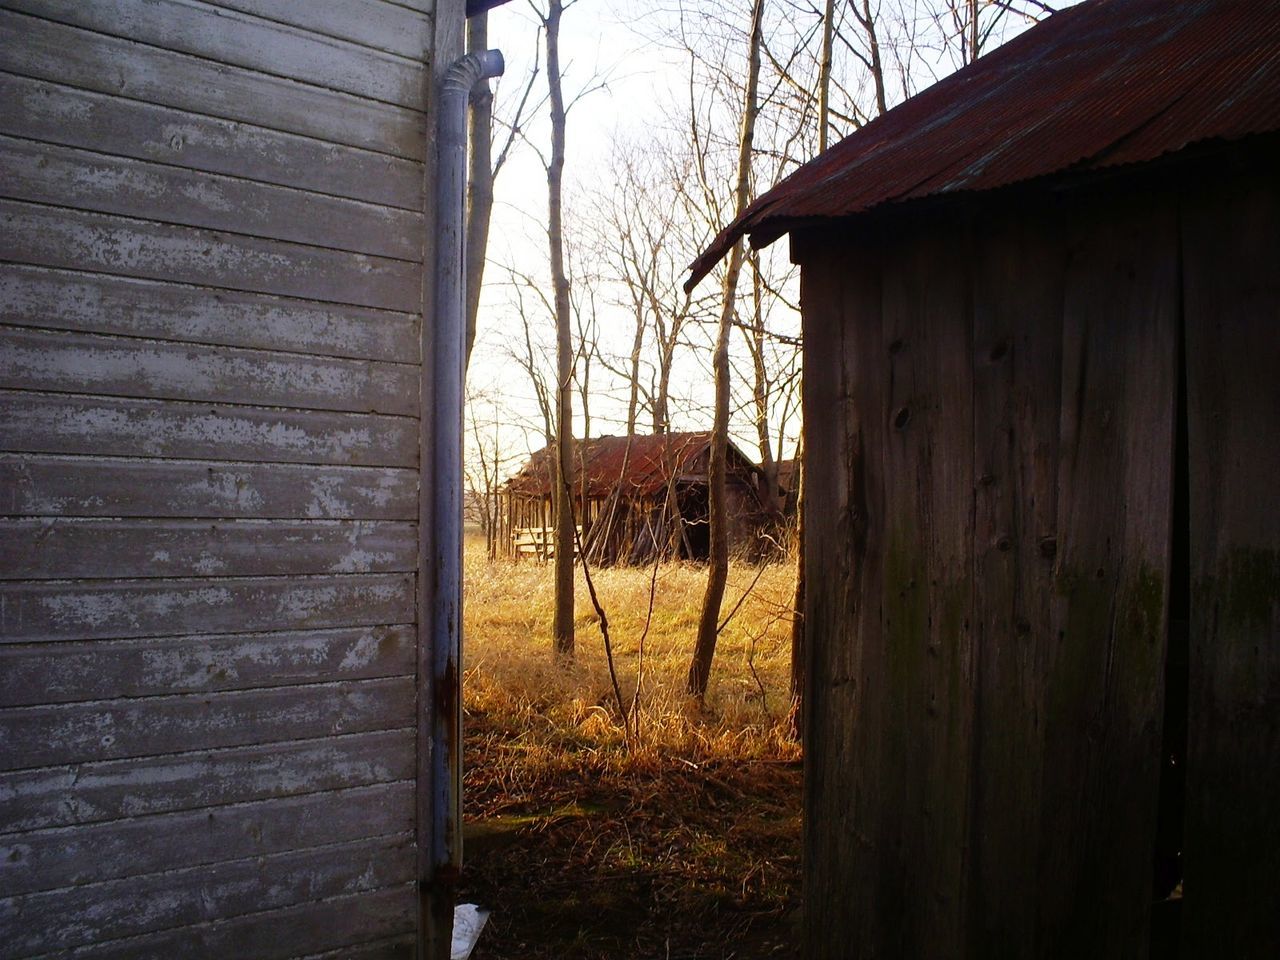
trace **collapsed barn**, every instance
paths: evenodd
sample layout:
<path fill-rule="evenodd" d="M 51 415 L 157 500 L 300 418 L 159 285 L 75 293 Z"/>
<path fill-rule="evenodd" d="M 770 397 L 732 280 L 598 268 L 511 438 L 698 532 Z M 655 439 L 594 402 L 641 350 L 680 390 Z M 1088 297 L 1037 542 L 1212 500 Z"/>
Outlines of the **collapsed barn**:
<path fill-rule="evenodd" d="M 590 560 L 602 564 L 641 563 L 653 559 L 657 550 L 664 558 L 706 560 L 709 547 L 709 461 L 712 436 L 708 431 L 640 436 L 606 436 L 574 442 L 573 502 L 582 549 Z M 497 540 L 511 557 L 532 556 L 543 559 L 552 555 L 553 496 L 552 447 L 538 450 L 503 487 Z M 730 442 L 728 449 L 727 491 L 731 550 L 756 560 L 777 550 L 777 511 L 766 506 L 760 495 L 760 469 Z"/>

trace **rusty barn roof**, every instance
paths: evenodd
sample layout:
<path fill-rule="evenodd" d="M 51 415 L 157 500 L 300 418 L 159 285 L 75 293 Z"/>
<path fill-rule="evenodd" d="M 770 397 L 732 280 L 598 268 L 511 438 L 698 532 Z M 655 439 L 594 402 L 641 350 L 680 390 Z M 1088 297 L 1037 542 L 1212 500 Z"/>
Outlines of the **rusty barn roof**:
<path fill-rule="evenodd" d="M 663 490 L 673 475 L 678 477 L 688 463 L 706 450 L 712 440 L 710 432 L 686 432 L 632 436 L 629 455 L 627 436 L 607 436 L 575 442 L 575 458 L 581 456 L 580 469 L 585 471 L 588 498 L 606 497 L 616 486 L 623 485 L 630 496 L 651 496 Z M 505 484 L 510 492 L 528 496 L 549 496 L 551 492 L 549 473 L 548 448 L 543 447 Z M 740 469 L 752 472 L 758 468 L 730 442 L 730 458 L 740 460 Z M 580 476 L 575 476 L 575 487 L 581 483 Z"/>
<path fill-rule="evenodd" d="M 766 245 L 793 228 L 857 214 L 887 204 L 959 192 L 988 190 L 1060 172 L 1098 169 L 1152 160 L 1205 140 L 1232 140 L 1280 129 L 1280 3 L 1275 0 L 1090 0 L 1062 11 L 871 122 L 806 165 L 750 205 L 691 266 L 690 288 L 706 275 L 739 238 L 748 234 L 754 246 Z"/>

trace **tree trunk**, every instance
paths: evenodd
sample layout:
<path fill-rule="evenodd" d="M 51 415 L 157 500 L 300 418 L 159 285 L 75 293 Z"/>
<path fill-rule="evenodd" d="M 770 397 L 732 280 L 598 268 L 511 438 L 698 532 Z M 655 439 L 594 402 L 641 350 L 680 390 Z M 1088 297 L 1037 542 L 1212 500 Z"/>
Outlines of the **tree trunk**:
<path fill-rule="evenodd" d="M 753 400 L 757 442 L 761 457 L 761 469 L 758 490 L 763 505 L 770 515 L 777 516 L 781 507 L 779 489 L 778 464 L 774 458 L 769 427 L 770 386 L 765 357 L 766 334 L 759 257 L 756 252 L 748 256 L 752 277 L 751 351 L 753 363 Z"/>
<path fill-rule="evenodd" d="M 665 435 L 669 430 L 670 425 L 669 402 L 670 369 L 671 359 L 670 352 L 664 349 L 661 357 L 662 361 L 659 372 L 658 385 L 653 405 L 653 425 L 655 435 Z"/>
<path fill-rule="evenodd" d="M 643 311 L 638 305 L 635 311 L 635 332 L 629 362 L 629 391 L 626 434 L 629 438 L 635 435 L 639 396 L 639 380 L 641 372 L 641 359 L 644 342 L 645 322 Z"/>
<path fill-rule="evenodd" d="M 740 239 L 732 248 L 722 291 L 722 300 L 713 365 L 715 381 L 715 409 L 709 475 L 710 550 L 708 580 L 701 613 L 696 644 L 687 679 L 687 690 L 700 699 L 705 696 L 718 634 L 720 610 L 727 579 L 728 559 L 727 456 L 730 391 L 729 339 L 732 327 L 738 281 L 744 258 L 744 244 Z M 740 134 L 736 181 L 735 215 L 740 215 L 747 206 L 750 193 L 751 169 L 761 55 L 763 0 L 754 0 L 748 56 L 748 72 L 743 116 Z"/>
<path fill-rule="evenodd" d="M 488 233 L 493 200 L 494 175 L 491 152 L 491 131 L 493 96 L 489 83 L 486 79 L 475 86 L 470 96 L 469 139 L 470 145 L 468 198 L 465 230 L 466 336 L 465 347 L 468 364 L 475 340 L 481 288 L 485 266 Z M 467 50 L 473 53 L 488 49 L 486 12 L 467 19 Z"/>
<path fill-rule="evenodd" d="M 878 29 L 870 7 L 870 0 L 863 0 L 861 15 L 855 9 L 854 14 L 867 35 L 871 69 L 876 97 L 878 115 L 883 115 L 887 110 L 887 97 L 878 36 Z"/>
<path fill-rule="evenodd" d="M 828 145 L 829 121 L 830 108 L 829 99 L 832 60 L 834 4 L 836 0 L 826 0 L 823 21 L 823 33 L 820 64 L 818 112 L 819 116 L 819 137 L 818 148 L 819 152 L 825 151 Z"/>
<path fill-rule="evenodd" d="M 796 492 L 796 526 L 795 530 L 796 578 L 792 604 L 793 614 L 791 633 L 790 684 L 792 732 L 796 739 L 803 739 L 803 715 L 806 672 L 805 661 L 805 622 L 804 617 L 806 582 L 805 545 L 803 429 L 796 449 L 792 477 Z M 825 12 L 823 55 L 821 69 L 819 111 L 819 153 L 826 150 L 828 143 L 829 117 L 829 90 L 831 63 L 832 23 L 835 0 L 828 0 Z M 879 112 L 885 113 L 883 78 L 879 63 L 879 48 L 868 2 L 864 2 L 865 28 L 867 29 Z"/>
<path fill-rule="evenodd" d="M 803 710 L 806 674 L 805 653 L 806 628 L 804 616 L 806 583 L 804 497 L 805 488 L 803 447 L 804 437 L 802 432 L 795 457 L 794 481 L 797 487 L 796 504 L 796 581 L 793 599 L 793 615 L 791 635 L 790 691 L 792 704 L 791 711 L 794 737 L 801 739 L 803 735 Z"/>
<path fill-rule="evenodd" d="M 556 473 L 554 523 L 554 603 L 553 634 L 555 651 L 558 656 L 572 658 L 574 651 L 574 514 L 571 489 L 573 475 L 572 390 L 573 353 L 571 338 L 571 310 L 568 280 L 565 267 L 562 219 L 562 182 L 565 159 L 565 110 L 560 71 L 559 32 L 563 6 L 562 0 L 551 0 L 545 22 L 547 65 L 551 113 L 551 155 L 547 170 L 548 186 L 548 236 L 556 318 L 557 360 Z"/>
<path fill-rule="evenodd" d="M 968 63 L 975 61 L 979 55 L 979 10 L 977 0 L 969 0 L 969 28 Z"/>

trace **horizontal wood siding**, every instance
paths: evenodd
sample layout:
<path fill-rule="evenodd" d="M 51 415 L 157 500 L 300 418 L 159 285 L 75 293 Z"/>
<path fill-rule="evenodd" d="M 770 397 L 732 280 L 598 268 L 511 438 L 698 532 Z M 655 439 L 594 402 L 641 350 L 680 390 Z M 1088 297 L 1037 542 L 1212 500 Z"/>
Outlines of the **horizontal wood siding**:
<path fill-rule="evenodd" d="M 0 771 L 165 753 L 176 750 L 197 750 L 386 729 L 413 712 L 414 678 L 396 678 L 207 694 L 193 694 L 8 709 L 0 718 Z"/>
<path fill-rule="evenodd" d="M 30 453 L 89 453 L 98 455 L 251 460 L 257 461 L 414 467 L 417 462 L 417 426 L 412 418 L 353 414 L 280 407 L 221 406 L 184 402 L 0 390 L 0 451 Z"/>
<path fill-rule="evenodd" d="M 413 960 L 416 955 L 416 942 L 414 938 L 396 938 L 361 945 L 336 951 L 328 951 L 310 955 L 304 960 Z"/>
<path fill-rule="evenodd" d="M 433 5 L 362 0 L 285 4 L 238 0 L 0 0 L 0 543 L 0 957 L 407 958 L 417 927 L 417 646 L 423 265 L 431 217 L 427 170 Z"/>
<path fill-rule="evenodd" d="M 284 464 L 280 463 L 164 460 L 95 456 L 48 456 L 0 453 L 0 511 L 7 515 L 53 517 L 146 517 L 392 519 L 416 519 L 417 469 Z"/>
<path fill-rule="evenodd" d="M 381 939 L 387 930 L 407 930 L 415 925 L 418 897 L 414 883 L 405 883 L 398 886 L 381 888 L 367 893 L 310 900 L 278 909 L 231 916 L 227 919 L 181 927 L 149 935 L 109 941 L 77 951 L 76 957 L 94 960 L 137 960 L 141 958 L 203 957 L 216 958 L 242 957 L 257 960 L 283 960 L 322 952 L 335 957 L 356 956 L 355 952 L 346 948 L 331 950 L 334 943 L 354 943 L 362 949 L 367 941 Z"/>
<path fill-rule="evenodd" d="M 430 41 L 431 20 L 428 15 L 433 8 L 431 3 L 398 3 L 393 0 L 309 0 L 304 4 L 281 4 L 271 0 L 209 0 L 217 6 L 253 14 L 292 25 L 327 36 L 350 41 L 415 59 Z"/>
<path fill-rule="evenodd" d="M 416 412 L 417 366 L 341 358 L 307 357 L 158 341 L 0 328 L 8 348 L 0 359 L 0 387 L 7 388 L 230 403 L 240 403 L 248 396 L 260 404 L 283 407 L 390 413 L 411 416 Z"/>
<path fill-rule="evenodd" d="M 156 46 L 145 46 L 108 29 L 100 34 L 0 8 L 0 70 L 208 116 L 419 161 L 424 158 L 427 124 L 425 115 L 415 110 L 360 98 L 323 87 L 307 85 L 264 72 L 238 68 Z"/>
<path fill-rule="evenodd" d="M 224 916 L 264 911 L 293 904 L 293 891 L 302 887 L 314 899 L 353 894 L 413 879 L 413 847 L 411 834 L 398 839 L 371 843 L 365 840 L 218 864 L 22 896 L 0 903 L 0 933 L 5 934 L 10 949 L 31 953 L 46 953 L 193 924 Z M 272 879 L 267 885 L 260 882 L 264 874 Z"/>
<path fill-rule="evenodd" d="M 392 55 L 254 16 L 246 16 L 196 0 L 95 0 L 94 4 L 73 0 L 5 0 L 6 8 L 94 31 L 127 37 L 141 45 L 189 54 L 214 62 L 277 75 L 317 87 L 341 91 L 365 99 L 378 100 L 420 110 L 425 106 L 420 59 Z M 354 20 L 359 9 L 350 6 L 347 14 Z"/>
<path fill-rule="evenodd" d="M 127 640 L 0 645 L 0 706 L 8 707 L 184 693 L 199 693 L 260 688 L 312 682 L 319 676 L 335 682 L 412 675 L 416 639 L 411 625 L 390 625 L 222 635 L 188 635 Z"/>
<path fill-rule="evenodd" d="M 276 184 L 413 211 L 422 209 L 423 181 L 421 167 L 415 162 L 372 151 L 158 105 L 150 102 L 129 100 L 63 84 L 0 73 L 0 126 L 14 137 L 182 167 L 190 171 L 224 174 L 265 184 Z"/>
<path fill-rule="evenodd" d="M 65 205 L 147 219 L 410 260 L 417 258 L 422 217 L 413 212 L 288 188 L 21 139 L 0 137 L 0 170 L 10 196 L 37 203 Z"/>
<path fill-rule="evenodd" d="M 420 271 L 419 264 L 307 245 L 110 215 L 65 210 L 2 199 L 0 207 L 0 258 L 39 265 L 153 279 L 413 312 L 419 298 Z"/>
<path fill-rule="evenodd" d="M 0 538 L 10 547 L 0 562 L 0 579 L 92 578 L 109 569 L 118 577 L 157 578 L 227 575 L 289 575 L 297 572 L 356 573 L 412 572 L 416 567 L 416 525 L 403 523 L 316 521 L 161 521 L 76 519 L 72 520 L 26 519 L 0 521 Z"/>
<path fill-rule="evenodd" d="M 417 363 L 419 351 L 416 315 L 162 282 L 14 265 L 0 275 L 0 321 L 6 324 L 175 341 L 184 344 L 209 344 L 317 355 L 322 357 Z"/>
<path fill-rule="evenodd" d="M 121 819 L 88 826 L 56 827 L 28 832 L 9 844 L 0 843 L 0 897 L 35 892 L 26 884 L 31 876 L 38 876 L 43 889 L 53 890 L 293 850 L 411 832 L 413 781 L 408 780 L 284 798 L 231 804 L 220 807 Z"/>

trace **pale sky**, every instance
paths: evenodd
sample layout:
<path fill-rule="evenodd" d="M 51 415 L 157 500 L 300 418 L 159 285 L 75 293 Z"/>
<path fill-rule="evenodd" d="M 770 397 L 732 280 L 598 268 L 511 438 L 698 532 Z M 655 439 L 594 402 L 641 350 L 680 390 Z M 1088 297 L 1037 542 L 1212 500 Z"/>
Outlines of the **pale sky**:
<path fill-rule="evenodd" d="M 576 0 L 562 20 L 561 55 L 567 101 L 588 86 L 593 90 L 571 107 L 568 121 L 565 181 L 566 231 L 572 231 L 574 201 L 610 174 L 608 160 L 613 136 L 642 141 L 660 120 L 664 101 L 683 95 L 686 65 L 648 38 L 658 34 L 653 5 L 633 0 Z M 523 330 L 510 307 L 511 293 L 502 264 L 512 262 L 550 288 L 545 228 L 547 204 L 545 171 L 529 145 L 518 145 L 496 183 L 485 291 L 468 385 L 475 391 L 501 400 L 508 410 L 498 418 L 536 424 L 537 408 L 529 378 L 511 361 L 507 351 Z M 536 17 L 527 0 L 514 0 L 489 14 L 490 43 L 505 53 L 508 74 L 495 86 L 497 113 L 509 117 L 524 89 L 540 36 Z M 708 404 L 713 390 L 702 357 L 686 357 L 678 392 Z M 629 313 L 603 306 L 600 327 L 620 355 L 629 352 L 633 321 Z M 618 431 L 626 403 L 604 397 L 593 400 L 592 435 Z M 504 428 L 501 443 L 516 460 L 543 443 L 540 435 Z M 527 125 L 528 138 L 546 152 L 550 140 L 544 105 Z M 732 432 L 749 456 L 756 454 L 746 424 L 735 423 Z M 539 103 L 546 93 L 545 71 L 536 78 L 532 99 Z M 926 63 L 920 73 L 946 74 L 953 65 Z M 1021 31 L 1026 24 L 1006 17 L 1005 37 Z M 708 429 L 708 422 L 675 422 L 676 429 Z M 787 240 L 777 242 L 774 256 L 786 260 Z M 499 128 L 495 138 L 502 142 L 506 133 Z M 491 407 L 484 416 L 494 419 Z"/>
<path fill-rule="evenodd" d="M 644 39 L 644 25 L 632 16 L 638 5 L 631 0 L 579 0 L 563 15 L 561 51 L 566 101 L 587 87 L 592 89 L 569 108 L 564 195 L 569 211 L 565 229 L 572 230 L 571 208 L 585 185 L 606 172 L 613 135 L 642 135 L 660 111 L 660 98 L 670 95 L 669 84 L 682 76 L 665 51 Z M 549 282 L 545 228 L 547 204 L 546 177 L 542 163 L 531 148 L 517 145 L 497 181 L 490 234 L 488 270 L 469 382 L 477 389 L 503 395 L 512 407 L 532 421 L 536 411 L 532 388 L 522 371 L 513 368 L 502 346 L 520 331 L 509 307 L 504 272 L 494 264 L 513 262 Z M 534 44 L 541 41 L 536 18 L 527 3 L 512 2 L 489 13 L 489 44 L 503 51 L 508 71 L 495 88 L 496 110 L 508 116 L 523 92 L 534 57 Z M 602 324 L 604 336 L 613 336 L 620 352 L 629 351 L 633 320 L 625 313 L 610 315 L 606 306 Z M 603 397 L 593 401 L 593 434 L 622 431 L 606 421 L 623 416 L 625 408 Z M 550 141 L 544 106 L 529 125 L 529 138 L 545 151 Z M 536 78 L 532 100 L 546 96 L 545 71 Z M 508 442 L 523 449 L 525 439 L 515 431 Z M 528 446 L 541 446 L 540 437 L 529 437 Z M 505 130 L 497 130 L 496 140 L 505 138 Z M 710 390 L 709 382 L 691 387 Z"/>

